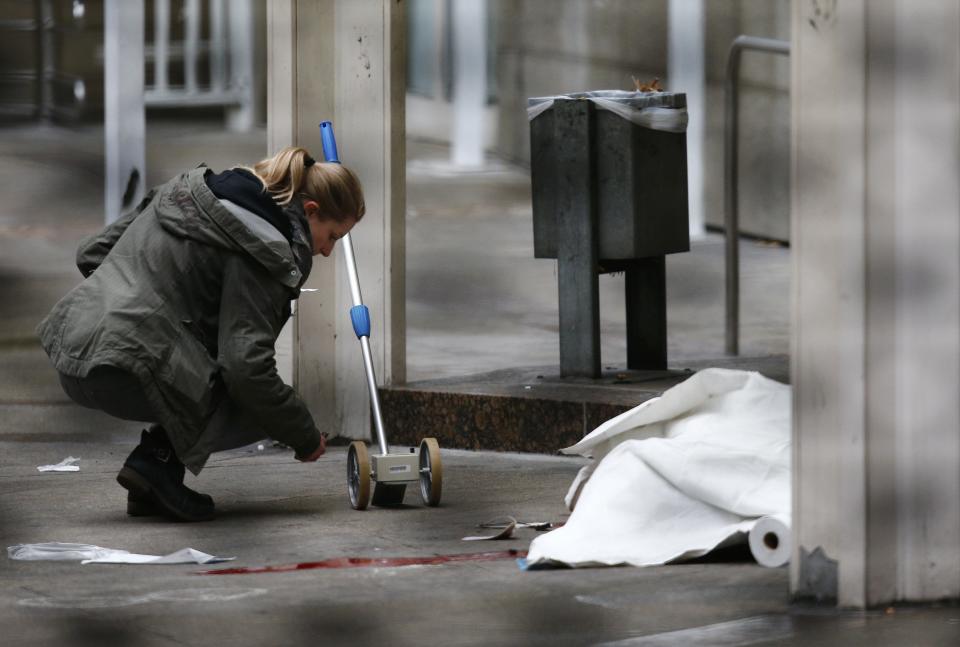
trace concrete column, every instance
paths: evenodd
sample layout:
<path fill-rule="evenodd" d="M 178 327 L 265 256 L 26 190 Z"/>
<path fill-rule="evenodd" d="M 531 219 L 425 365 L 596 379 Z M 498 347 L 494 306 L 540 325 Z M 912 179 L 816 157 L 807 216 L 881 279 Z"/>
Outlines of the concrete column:
<path fill-rule="evenodd" d="M 451 160 L 454 165 L 464 167 L 481 167 L 484 163 L 484 148 L 487 138 L 485 131 L 485 114 L 487 99 L 487 28 L 487 0 L 452 0 L 452 11 L 454 75 L 453 122 L 451 137 Z"/>
<path fill-rule="evenodd" d="M 225 11 L 224 0 L 209 0 L 208 5 L 209 54 L 210 84 L 211 91 L 219 93 L 224 91 L 226 84 L 226 67 L 225 52 L 226 48 Z M 251 52 L 251 59 L 253 50 L 252 43 L 246 42 L 241 45 Z M 248 30 L 252 33 L 252 29 Z"/>
<path fill-rule="evenodd" d="M 268 6 L 268 147 L 273 151 L 290 144 L 304 145 L 320 160 L 322 155 L 318 124 L 325 119 L 334 123 L 341 160 L 357 172 L 364 186 L 367 211 L 364 219 L 352 232 L 364 300 L 370 309 L 373 322 L 371 341 L 378 378 L 381 383 L 405 380 L 405 296 L 404 292 L 405 204 L 404 92 L 405 88 L 404 3 L 393 0 L 274 0 Z M 349 321 L 350 294 L 339 250 L 330 258 L 317 257 L 307 286 L 317 291 L 303 294 L 298 305 L 294 337 L 294 382 L 323 430 L 353 438 L 369 438 L 369 406 L 360 351 Z"/>
<path fill-rule="evenodd" d="M 920 602 L 960 596 L 960 300 L 960 68 L 960 6 L 931 0 L 839 0 L 835 5 L 796 1 L 793 6 L 792 97 L 792 220 L 794 263 L 794 314 L 792 376 L 794 387 L 794 555 L 791 564 L 791 590 L 799 596 L 836 600 L 840 606 L 873 606 L 895 601 Z"/>
<path fill-rule="evenodd" d="M 144 50 L 144 0 L 106 0 L 104 8 L 104 102 L 106 175 L 105 182 L 105 219 L 108 224 L 117 219 L 123 211 L 136 205 L 144 194 L 145 166 Z"/>
<path fill-rule="evenodd" d="M 170 29 L 170 0 L 154 0 L 154 33 L 153 37 L 154 53 L 153 67 L 154 71 L 154 89 L 159 94 L 165 94 L 168 90 L 169 41 Z"/>
<path fill-rule="evenodd" d="M 703 0 L 668 0 L 668 90 L 686 93 L 689 118 L 687 133 L 687 162 L 689 197 L 689 233 L 693 238 L 705 236 L 704 189 L 704 157 L 706 112 L 705 93 L 705 9 Z"/>
<path fill-rule="evenodd" d="M 251 0 L 231 0 L 228 9 L 229 35 L 230 88 L 239 95 L 239 105 L 228 107 L 226 114 L 226 124 L 229 130 L 239 132 L 247 132 L 253 127 L 255 115 L 254 96 L 254 53 L 256 49 L 254 35 L 254 8 Z M 222 74 L 222 60 L 219 70 Z M 215 83 L 220 81 L 214 76 Z M 222 57 L 222 52 L 217 54 Z"/>
<path fill-rule="evenodd" d="M 183 54 L 184 80 L 185 88 L 188 94 L 195 94 L 198 90 L 198 71 L 197 66 L 199 57 L 201 17 L 200 10 L 200 0 L 184 0 L 183 11 L 185 24 L 184 29 Z"/>

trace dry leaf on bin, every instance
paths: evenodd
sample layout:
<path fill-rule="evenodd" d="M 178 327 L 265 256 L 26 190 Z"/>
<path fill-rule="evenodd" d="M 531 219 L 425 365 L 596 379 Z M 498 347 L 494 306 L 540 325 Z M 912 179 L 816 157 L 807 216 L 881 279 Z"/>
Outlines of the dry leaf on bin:
<path fill-rule="evenodd" d="M 663 90 L 659 77 L 654 77 L 653 80 L 648 83 L 644 83 L 636 77 L 632 77 L 636 92 L 642 92 L 646 93 L 653 92 L 662 92 Z"/>

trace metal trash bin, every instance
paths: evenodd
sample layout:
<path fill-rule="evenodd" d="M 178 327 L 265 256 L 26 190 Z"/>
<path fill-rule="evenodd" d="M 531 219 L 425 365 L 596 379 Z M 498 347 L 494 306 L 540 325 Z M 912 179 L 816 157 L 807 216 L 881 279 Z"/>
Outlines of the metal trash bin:
<path fill-rule="evenodd" d="M 682 93 L 601 91 L 528 100 L 531 138 L 531 163 L 535 257 L 558 259 L 561 376 L 600 377 L 599 292 L 598 275 L 607 272 L 626 272 L 627 368 L 632 369 L 666 369 L 666 318 L 665 255 L 689 250 L 686 150 L 686 97 Z"/>

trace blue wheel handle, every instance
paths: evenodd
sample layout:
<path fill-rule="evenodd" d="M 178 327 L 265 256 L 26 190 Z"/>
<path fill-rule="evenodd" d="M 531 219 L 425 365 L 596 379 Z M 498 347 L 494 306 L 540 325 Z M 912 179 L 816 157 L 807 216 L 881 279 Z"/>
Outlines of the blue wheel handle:
<path fill-rule="evenodd" d="M 328 121 L 325 121 L 320 123 L 321 138 L 324 157 L 326 162 L 340 163 L 332 123 Z"/>
<path fill-rule="evenodd" d="M 354 331 L 358 338 L 365 337 L 370 337 L 371 323 L 368 308 L 364 305 L 359 305 L 351 307 L 350 315 Z"/>

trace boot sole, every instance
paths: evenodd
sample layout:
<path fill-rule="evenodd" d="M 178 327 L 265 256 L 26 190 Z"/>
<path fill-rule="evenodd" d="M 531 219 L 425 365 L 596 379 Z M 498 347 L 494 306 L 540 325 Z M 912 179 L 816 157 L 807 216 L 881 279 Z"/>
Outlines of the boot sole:
<path fill-rule="evenodd" d="M 180 520 L 193 522 L 214 520 L 214 512 L 207 515 L 193 515 L 186 513 L 172 505 L 156 492 L 147 480 L 131 468 L 124 466 L 117 476 L 118 483 L 127 490 L 136 494 L 142 498 L 152 497 L 153 501 L 169 515 Z M 131 506 L 128 501 L 128 513 Z"/>
<path fill-rule="evenodd" d="M 163 509 L 151 499 L 131 499 L 128 495 L 127 506 L 127 514 L 130 516 L 140 517 L 155 516 L 163 514 Z"/>

